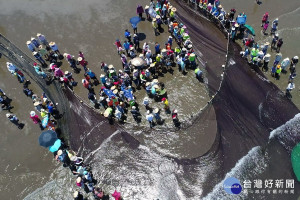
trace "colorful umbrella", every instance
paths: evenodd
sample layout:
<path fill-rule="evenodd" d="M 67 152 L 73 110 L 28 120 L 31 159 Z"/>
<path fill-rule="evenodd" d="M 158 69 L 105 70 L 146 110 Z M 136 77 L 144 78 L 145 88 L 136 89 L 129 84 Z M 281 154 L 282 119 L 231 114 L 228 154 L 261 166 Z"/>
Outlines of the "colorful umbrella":
<path fill-rule="evenodd" d="M 244 25 L 244 26 L 248 31 L 251 35 L 255 36 L 255 31 L 253 27 L 247 24 Z"/>
<path fill-rule="evenodd" d="M 130 20 L 129 20 L 131 24 L 137 25 L 141 20 L 139 16 L 135 16 L 135 17 L 130 18 Z"/>
<path fill-rule="evenodd" d="M 46 147 L 50 147 L 51 146 L 55 143 L 57 139 L 57 135 L 56 132 L 55 132 L 51 130 L 47 130 L 47 131 L 42 132 L 40 136 L 39 137 L 39 142 L 40 146 Z"/>
<path fill-rule="evenodd" d="M 61 140 L 59 139 L 57 139 L 53 145 L 49 147 L 49 151 L 53 153 L 57 151 L 58 151 L 61 146 Z"/>

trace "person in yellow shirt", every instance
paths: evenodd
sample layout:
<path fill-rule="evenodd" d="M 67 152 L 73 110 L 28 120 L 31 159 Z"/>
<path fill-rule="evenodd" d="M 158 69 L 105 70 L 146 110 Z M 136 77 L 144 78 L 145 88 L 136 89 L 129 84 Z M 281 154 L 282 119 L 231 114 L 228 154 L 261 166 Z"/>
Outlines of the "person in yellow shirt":
<path fill-rule="evenodd" d="M 154 31 L 156 37 L 158 33 L 157 32 L 158 26 L 156 22 L 156 18 L 153 18 L 152 22 L 152 26 L 154 30 Z"/>
<path fill-rule="evenodd" d="M 169 105 L 168 100 L 164 97 L 163 99 L 162 97 L 162 101 L 164 104 L 164 108 L 166 111 L 169 110 Z"/>

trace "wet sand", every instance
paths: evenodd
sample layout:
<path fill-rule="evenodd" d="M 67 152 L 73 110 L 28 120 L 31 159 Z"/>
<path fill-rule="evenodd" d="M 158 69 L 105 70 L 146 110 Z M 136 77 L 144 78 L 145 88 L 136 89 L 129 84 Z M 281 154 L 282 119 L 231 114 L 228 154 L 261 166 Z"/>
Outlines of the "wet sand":
<path fill-rule="evenodd" d="M 0 112 L 1 119 L 0 123 L 1 131 L 1 139 L 0 143 L 1 147 L 0 184 L 1 197 L 5 199 L 21 199 L 29 193 L 38 188 L 41 184 L 45 184 L 49 179 L 50 175 L 56 166 L 52 159 L 52 154 L 47 150 L 39 146 L 38 141 L 38 137 L 41 131 L 38 125 L 35 125 L 29 117 L 30 111 L 34 109 L 32 102 L 32 100 L 23 93 L 23 85 L 18 82 L 16 77 L 11 75 L 6 68 L 6 58 L 0 58 L 0 86 L 5 92 L 8 97 L 12 99 L 11 105 L 15 108 L 11 109 L 13 114 L 16 114 L 20 121 L 25 124 L 24 128 L 20 130 L 6 118 L 7 109 Z M 41 96 L 41 90 L 33 84 L 29 86 Z"/>

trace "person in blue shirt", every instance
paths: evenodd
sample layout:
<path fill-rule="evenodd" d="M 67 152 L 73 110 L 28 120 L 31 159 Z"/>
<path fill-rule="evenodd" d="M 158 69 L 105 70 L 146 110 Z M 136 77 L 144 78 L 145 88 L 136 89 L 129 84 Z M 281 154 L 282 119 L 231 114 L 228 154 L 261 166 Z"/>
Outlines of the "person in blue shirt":
<path fill-rule="evenodd" d="M 137 32 L 137 24 L 131 24 L 133 29 L 133 33 L 136 34 Z"/>
<path fill-rule="evenodd" d="M 129 55 L 129 51 L 130 45 L 129 41 L 124 41 L 123 46 L 127 54 L 127 57 Z"/>
<path fill-rule="evenodd" d="M 160 46 L 158 42 L 156 42 L 155 47 L 155 52 L 156 56 L 158 54 L 160 54 Z"/>
<path fill-rule="evenodd" d="M 126 29 L 124 34 L 126 39 L 128 39 L 129 42 L 131 42 L 131 36 L 130 32 Z"/>

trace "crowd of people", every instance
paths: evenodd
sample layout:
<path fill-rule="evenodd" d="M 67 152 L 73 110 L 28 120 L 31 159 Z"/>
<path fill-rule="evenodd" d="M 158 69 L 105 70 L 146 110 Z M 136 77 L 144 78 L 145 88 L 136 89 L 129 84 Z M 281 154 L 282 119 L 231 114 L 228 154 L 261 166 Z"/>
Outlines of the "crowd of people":
<path fill-rule="evenodd" d="M 158 78 L 163 71 L 168 71 L 173 66 L 177 64 L 179 71 L 185 74 L 187 69 L 191 69 L 195 71 L 195 75 L 198 80 L 202 82 L 202 72 L 196 62 L 196 56 L 186 28 L 183 24 L 178 22 L 176 18 L 176 8 L 172 7 L 168 1 L 151 1 L 149 6 L 141 7 L 143 6 L 137 6 L 137 13 L 141 19 L 145 11 L 146 17 L 151 22 L 153 27 L 158 26 L 155 30 L 156 37 L 163 25 L 167 26 L 170 33 L 163 48 L 159 43 L 155 43 L 155 52 L 151 52 L 149 44 L 146 41 L 140 49 L 137 25 L 132 25 L 134 33 L 131 41 L 131 32 L 126 29 L 124 35 L 126 39 L 123 44 L 117 39 L 115 43 L 123 68 L 117 72 L 113 65 L 109 65 L 104 62 L 101 63 L 101 68 L 103 72 L 98 80 L 96 75 L 92 70 L 88 68 L 88 63 L 83 53 L 79 51 L 77 59 L 72 55 L 67 53 L 61 54 L 55 42 L 48 42 L 45 36 L 40 33 L 37 34 L 37 38 L 31 37 L 31 40 L 26 42 L 27 47 L 32 53 L 36 61 L 32 66 L 40 78 L 44 79 L 49 83 L 56 80 L 60 82 L 63 88 L 68 87 L 71 89 L 78 84 L 74 79 L 71 72 L 61 70 L 62 60 L 65 58 L 74 73 L 81 73 L 81 66 L 84 71 L 84 77 L 82 81 L 83 86 L 88 90 L 88 99 L 94 104 L 95 108 L 103 107 L 105 111 L 104 116 L 111 120 L 116 119 L 121 122 L 126 120 L 126 114 L 129 109 L 134 119 L 138 122 L 141 120 L 139 108 L 134 95 L 135 90 L 144 88 L 148 96 L 143 99 L 143 105 L 146 109 L 146 118 L 151 128 L 156 124 L 163 124 L 164 122 L 160 115 L 160 109 L 156 107 L 152 108 L 151 103 L 151 99 L 163 103 L 165 112 L 171 115 L 175 126 L 180 127 L 177 109 L 170 109 L 167 93 L 164 83 L 159 82 Z M 7 62 L 7 68 L 12 75 L 16 76 L 19 82 L 23 84 L 23 91 L 26 96 L 32 99 L 35 110 L 30 111 L 29 116 L 36 125 L 37 123 L 42 130 L 46 129 L 57 131 L 57 121 L 61 116 L 54 103 L 44 93 L 39 97 L 30 87 L 30 81 L 26 79 L 23 73 L 13 63 Z M 56 160 L 62 163 L 64 167 L 69 167 L 71 171 L 76 177 L 76 185 L 85 191 L 93 193 L 95 199 L 109 199 L 109 195 L 104 193 L 101 188 L 96 186 L 97 182 L 93 177 L 91 168 L 83 162 L 83 158 L 77 156 L 75 152 L 68 148 L 63 143 L 59 149 L 53 153 Z M 3 108 L 9 111 L 13 108 L 10 104 L 11 101 L 0 88 L 0 100 Z M 8 112 L 7 118 L 21 129 L 23 128 L 24 124 L 20 122 L 16 115 Z M 99 92 L 99 100 L 97 100 L 94 86 L 101 84 L 101 88 Z M 74 193 L 74 199 L 83 199 L 83 194 L 76 190 Z M 121 196 L 119 192 L 115 191 L 112 195 L 116 200 L 120 200 Z"/>
<path fill-rule="evenodd" d="M 261 21 L 262 23 L 261 25 L 262 29 L 261 31 L 263 35 L 268 35 L 272 36 L 271 46 L 269 41 L 262 44 L 258 44 L 255 40 L 255 35 L 252 31 L 250 26 L 246 25 L 247 17 L 245 13 L 240 13 L 235 19 L 236 9 L 233 8 L 227 13 L 220 3 L 220 0 L 209 1 L 207 0 L 191 0 L 191 2 L 197 5 L 204 14 L 209 16 L 212 19 L 218 21 L 222 26 L 230 35 L 230 39 L 234 42 L 238 37 L 242 40 L 244 47 L 243 51 L 241 51 L 241 56 L 246 59 L 250 64 L 255 66 L 262 67 L 262 71 L 269 72 L 269 63 L 271 60 L 271 52 L 276 51 L 275 58 L 270 71 L 272 76 L 279 81 L 281 73 L 286 74 L 289 70 L 289 75 L 288 84 L 285 94 L 287 98 L 292 98 L 291 92 L 295 87 L 294 80 L 296 76 L 296 64 L 298 63 L 299 57 L 294 55 L 291 59 L 289 57 L 283 58 L 280 50 L 283 44 L 283 38 L 280 37 L 278 31 L 279 19 L 275 18 L 270 24 L 270 17 L 268 11 L 264 14 Z M 271 31 L 268 33 L 269 26 Z M 268 53 L 269 49 L 271 51 Z"/>
<path fill-rule="evenodd" d="M 151 99 L 163 103 L 165 112 L 171 115 L 175 126 L 180 127 L 177 109 L 170 109 L 167 93 L 164 83 L 158 81 L 160 74 L 164 71 L 168 71 L 177 64 L 178 70 L 185 74 L 187 70 L 193 70 L 197 79 L 203 82 L 203 73 L 197 63 L 196 55 L 186 26 L 177 19 L 176 15 L 177 9 L 166 0 L 159 0 L 155 2 L 151 0 L 149 5 L 137 7 L 137 14 L 142 20 L 144 12 L 147 20 L 151 22 L 155 36 L 159 36 L 163 26 L 167 27 L 170 34 L 163 46 L 155 42 L 155 52 L 150 51 L 150 44 L 146 41 L 141 47 L 137 24 L 132 24 L 133 36 L 127 28 L 124 33 L 125 40 L 122 44 L 118 38 L 115 42 L 116 49 L 122 63 L 122 70 L 116 70 L 114 66 L 101 62 L 102 73 L 99 78 L 88 66 L 88 62 L 83 53 L 79 50 L 77 58 L 69 53 L 61 54 L 56 42 L 48 42 L 45 36 L 40 33 L 37 34 L 37 39 L 33 37 L 25 43 L 37 62 L 32 66 L 38 75 L 49 82 L 57 80 L 65 87 L 74 88 L 77 84 L 70 71 L 63 71 L 60 67 L 64 58 L 74 73 L 80 73 L 82 67 L 85 76 L 81 80 L 83 87 L 87 89 L 89 101 L 97 108 L 103 108 L 105 117 L 110 121 L 116 120 L 120 122 L 126 122 L 129 109 L 135 121 L 140 122 L 141 116 L 134 92 L 138 89 L 143 88 L 147 94 L 142 103 L 146 110 L 146 119 L 151 129 L 156 124 L 163 124 L 164 121 L 160 115 L 161 109 L 151 106 Z M 287 57 L 281 61 L 282 57 L 280 50 L 284 40 L 278 36 L 278 18 L 273 21 L 270 33 L 273 37 L 271 45 L 267 42 L 262 45 L 258 45 L 245 25 L 247 17 L 245 13 L 241 13 L 235 18 L 236 9 L 231 9 L 228 14 L 218 0 L 210 3 L 206 0 L 192 0 L 191 2 L 197 4 L 201 10 L 218 21 L 229 34 L 232 41 L 241 36 L 245 49 L 241 52 L 241 56 L 248 60 L 252 65 L 262 66 L 263 70 L 267 71 L 271 56 L 268 52 L 274 49 L 277 53 L 271 71 L 275 78 L 279 80 L 281 72 L 286 72 L 289 65 L 290 76 L 286 94 L 291 99 L 290 91 L 295 87 L 293 81 L 296 76 L 296 65 L 298 61 L 298 56 L 294 56 L 291 60 Z M 30 83 L 19 69 L 14 64 L 7 62 L 7 67 L 11 74 L 17 77 L 18 81 L 23 84 L 23 91 L 26 96 L 32 98 L 35 110 L 30 112 L 30 118 L 43 129 L 56 130 L 57 120 L 60 115 L 54 103 L 50 101 L 44 93 L 39 98 L 29 87 Z M 55 159 L 63 163 L 64 167 L 69 167 L 71 171 L 76 177 L 76 185 L 88 192 L 92 192 L 96 199 L 109 199 L 109 195 L 104 193 L 102 189 L 96 186 L 97 182 L 93 177 L 90 167 L 83 162 L 83 158 L 77 156 L 75 152 L 63 145 L 60 149 L 54 153 Z M 13 108 L 10 104 L 10 100 L 0 88 L 0 100 L 3 109 L 9 110 Z M 269 14 L 265 13 L 262 19 L 262 33 L 267 34 L 269 23 Z M 20 128 L 24 126 L 14 114 L 8 113 L 6 117 Z M 74 191 L 74 199 L 83 199 L 83 194 L 79 191 Z M 116 191 L 112 195 L 117 200 L 121 199 L 121 194 Z M 94 86 L 102 85 L 97 97 Z"/>

